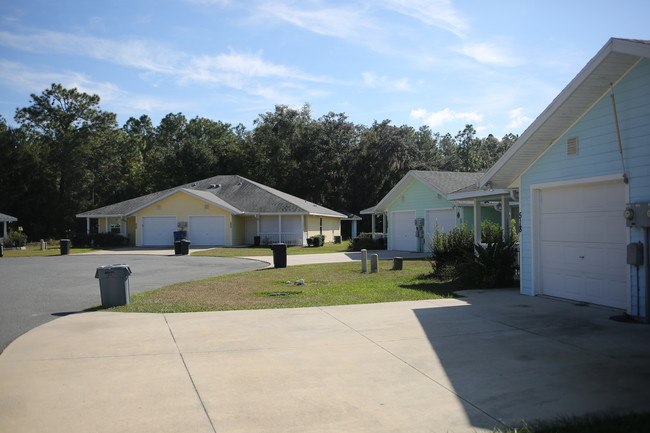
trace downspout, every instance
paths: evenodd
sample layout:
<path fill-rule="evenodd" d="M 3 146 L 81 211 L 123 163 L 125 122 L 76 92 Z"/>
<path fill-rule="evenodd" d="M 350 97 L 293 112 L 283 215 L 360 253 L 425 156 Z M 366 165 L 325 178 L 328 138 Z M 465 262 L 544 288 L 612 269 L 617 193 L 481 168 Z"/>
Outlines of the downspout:
<path fill-rule="evenodd" d="M 613 109 L 615 123 L 619 150 L 623 172 L 623 180 L 625 184 L 629 184 L 629 179 L 625 167 L 622 144 L 618 119 L 615 98 L 613 90 L 613 83 L 610 83 L 610 92 Z"/>

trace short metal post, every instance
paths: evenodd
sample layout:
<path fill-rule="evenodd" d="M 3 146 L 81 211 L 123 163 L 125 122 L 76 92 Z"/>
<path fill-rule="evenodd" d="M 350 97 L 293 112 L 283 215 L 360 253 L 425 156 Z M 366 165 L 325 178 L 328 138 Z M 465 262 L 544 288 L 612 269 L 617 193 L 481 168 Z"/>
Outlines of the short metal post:
<path fill-rule="evenodd" d="M 371 257 L 371 273 L 377 273 L 378 271 L 378 254 L 372 254 Z"/>
<path fill-rule="evenodd" d="M 47 249 L 47 245 L 45 241 L 42 238 L 40 241 L 40 249 L 41 251 L 45 251 Z"/>
<path fill-rule="evenodd" d="M 362 249 L 361 252 L 361 271 L 362 273 L 366 273 L 367 271 L 367 251 L 366 249 Z"/>
<path fill-rule="evenodd" d="M 402 270 L 403 268 L 403 258 L 401 257 L 394 257 L 393 262 L 393 270 Z"/>

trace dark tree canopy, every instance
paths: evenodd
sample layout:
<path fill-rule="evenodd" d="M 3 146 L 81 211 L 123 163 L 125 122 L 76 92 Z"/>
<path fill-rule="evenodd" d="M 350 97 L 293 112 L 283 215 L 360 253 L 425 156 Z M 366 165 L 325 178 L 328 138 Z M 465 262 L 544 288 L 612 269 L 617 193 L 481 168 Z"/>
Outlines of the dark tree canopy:
<path fill-rule="evenodd" d="M 181 113 L 167 114 L 156 127 L 147 115 L 128 119 L 122 127 L 118 126 L 115 114 L 101 110 L 99 97 L 53 84 L 40 95 L 31 95 L 31 105 L 16 110 L 17 128 L 12 128 L 0 117 L 0 153 L 6 162 L 0 173 L 0 210 L 17 217 L 31 239 L 61 236 L 78 227 L 75 214 L 126 199 L 220 174 L 238 174 L 332 209 L 345 209 L 356 213 L 375 204 L 410 170 L 480 171 L 489 168 L 517 139 L 516 135 L 477 137 L 473 127 L 469 124 L 455 136 L 438 134 L 427 127 L 395 126 L 390 120 L 376 121 L 370 126 L 356 125 L 343 113 L 329 113 L 314 120 L 309 104 L 296 109 L 279 104 L 274 111 L 260 114 L 249 131 L 242 125 L 233 125 L 201 117 L 188 119 Z"/>

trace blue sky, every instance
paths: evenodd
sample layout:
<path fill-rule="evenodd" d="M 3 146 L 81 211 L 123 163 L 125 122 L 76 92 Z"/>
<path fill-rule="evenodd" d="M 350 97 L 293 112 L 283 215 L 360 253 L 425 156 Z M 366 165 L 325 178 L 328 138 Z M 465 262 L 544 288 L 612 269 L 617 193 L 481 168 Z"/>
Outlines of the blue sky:
<path fill-rule="evenodd" d="M 0 112 L 12 125 L 16 108 L 30 105 L 30 93 L 39 94 L 53 82 L 101 96 L 101 108 L 117 113 L 120 125 L 132 116 L 149 115 L 156 125 L 168 113 L 182 112 L 189 118 L 200 116 L 251 128 L 256 117 L 280 104 L 296 107 L 309 103 L 314 119 L 330 112 L 345 113 L 353 123 L 368 125 L 389 118 L 395 125 L 428 126 L 435 132 L 456 134 L 467 123 L 473 124 L 480 135 L 521 133 L 611 37 L 650 39 L 650 3 L 646 0 L 599 1 L 557 0 L 370 0 L 366 1 L 274 0 L 127 0 L 80 1 L 59 0 L 3 2 L 0 11 Z"/>

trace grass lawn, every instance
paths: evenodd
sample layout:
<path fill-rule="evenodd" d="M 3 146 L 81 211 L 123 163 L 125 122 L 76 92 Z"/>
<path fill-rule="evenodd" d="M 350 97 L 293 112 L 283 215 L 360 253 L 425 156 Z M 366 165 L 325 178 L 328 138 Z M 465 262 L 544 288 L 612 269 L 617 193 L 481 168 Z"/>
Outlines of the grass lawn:
<path fill-rule="evenodd" d="M 569 417 L 546 422 L 541 422 L 533 423 L 517 429 L 507 429 L 505 433 L 608 433 L 645 433 L 650 432 L 650 413 L 633 413 L 629 414 L 597 414 L 578 417 Z"/>
<path fill-rule="evenodd" d="M 112 308 L 112 311 L 161 313 L 247 309 L 306 307 L 446 298 L 453 297 L 453 292 L 463 288 L 456 284 L 439 282 L 428 278 L 431 268 L 429 262 L 422 260 L 404 261 L 404 271 L 391 271 L 392 261 L 380 261 L 380 272 L 375 274 L 361 274 L 359 262 L 336 264 L 300 266 L 276 269 L 270 268 L 167 286 L 156 290 L 132 296 L 130 305 Z M 293 284 L 300 279 L 304 279 L 304 285 Z"/>
<path fill-rule="evenodd" d="M 269 246 L 260 246 L 258 247 L 249 247 L 237 248 L 233 247 L 223 248 L 216 248 L 204 251 L 192 253 L 191 255 L 196 256 L 234 257 L 251 256 L 271 256 L 273 253 Z M 312 254 L 347 252 L 348 242 L 344 242 L 340 244 L 327 244 L 321 247 L 309 247 L 291 246 L 287 248 L 287 255 Z"/>
<path fill-rule="evenodd" d="M 47 249 L 42 251 L 39 246 L 27 245 L 25 250 L 4 250 L 4 257 L 23 257 L 46 256 L 52 256 L 61 255 L 59 246 L 52 246 L 48 245 Z M 74 248 L 74 247 L 70 249 L 70 254 L 76 254 L 96 251 L 99 249 L 91 248 Z"/>

